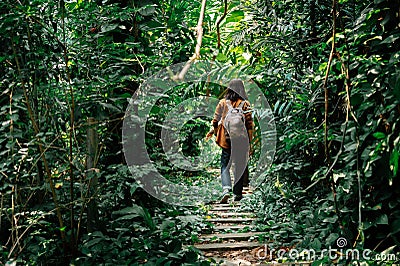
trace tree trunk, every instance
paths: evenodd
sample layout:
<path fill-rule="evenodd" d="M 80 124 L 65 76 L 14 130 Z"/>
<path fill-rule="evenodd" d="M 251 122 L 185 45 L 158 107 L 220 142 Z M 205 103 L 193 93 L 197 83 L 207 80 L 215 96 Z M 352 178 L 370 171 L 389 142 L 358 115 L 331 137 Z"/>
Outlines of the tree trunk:
<path fill-rule="evenodd" d="M 98 224 L 99 218 L 98 209 L 96 201 L 97 190 L 98 186 L 98 178 L 95 171 L 96 159 L 98 142 L 97 125 L 97 121 L 92 117 L 88 117 L 87 142 L 87 156 L 86 163 L 87 171 L 86 178 L 88 181 L 88 194 L 87 220 L 88 232 L 95 232 L 98 228 Z"/>

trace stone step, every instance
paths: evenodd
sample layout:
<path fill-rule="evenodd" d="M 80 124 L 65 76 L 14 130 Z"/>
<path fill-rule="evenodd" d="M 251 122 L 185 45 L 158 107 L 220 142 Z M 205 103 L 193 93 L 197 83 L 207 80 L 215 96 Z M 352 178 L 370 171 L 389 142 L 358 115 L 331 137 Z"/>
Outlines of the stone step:
<path fill-rule="evenodd" d="M 210 240 L 223 240 L 230 239 L 239 240 L 248 239 L 252 237 L 256 237 L 261 235 L 265 233 L 263 232 L 247 232 L 245 233 L 219 233 L 203 235 L 200 237 L 201 239 Z"/>
<path fill-rule="evenodd" d="M 236 207 L 228 206 L 226 207 L 214 207 L 209 210 L 210 211 L 214 212 L 215 211 L 230 211 L 239 209 Z"/>
<path fill-rule="evenodd" d="M 214 243 L 206 244 L 199 244 L 193 245 L 198 249 L 203 251 L 220 250 L 228 250 L 245 249 L 249 249 L 257 247 L 264 245 L 263 244 L 256 242 L 241 241 L 241 242 Z"/>
<path fill-rule="evenodd" d="M 256 220 L 256 218 L 232 218 L 226 217 L 228 218 L 216 218 L 206 219 L 207 222 L 220 223 L 250 223 Z"/>
<path fill-rule="evenodd" d="M 252 225 L 246 224 L 239 224 L 235 225 L 217 225 L 213 227 L 214 231 L 224 231 L 233 230 L 237 231 L 240 230 L 244 230 L 249 229 L 250 231 L 253 227 Z"/>
<path fill-rule="evenodd" d="M 223 203 L 217 203 L 210 205 L 213 207 L 211 208 L 220 207 L 237 207 L 241 205 L 240 200 L 239 202 Z"/>
<path fill-rule="evenodd" d="M 208 213 L 204 220 L 213 224 L 212 226 L 213 234 L 205 231 L 205 234 L 199 236 L 199 240 L 204 242 L 195 244 L 195 247 L 204 252 L 204 255 L 209 257 L 216 256 L 221 256 L 225 257 L 233 253 L 230 251 L 240 252 L 263 246 L 263 244 L 258 242 L 260 236 L 266 233 L 256 231 L 253 224 L 256 219 L 256 214 L 249 208 L 240 210 L 241 207 L 246 204 L 246 201 L 233 201 L 233 195 L 227 203 L 222 204 L 218 202 L 210 203 Z M 254 187 L 244 188 L 243 193 L 244 198 L 248 197 L 252 194 Z"/>
<path fill-rule="evenodd" d="M 229 212 L 213 211 L 209 211 L 208 214 L 212 216 L 223 217 L 239 217 L 237 216 L 244 217 L 249 217 L 253 216 L 254 218 L 254 213 L 248 212 Z"/>

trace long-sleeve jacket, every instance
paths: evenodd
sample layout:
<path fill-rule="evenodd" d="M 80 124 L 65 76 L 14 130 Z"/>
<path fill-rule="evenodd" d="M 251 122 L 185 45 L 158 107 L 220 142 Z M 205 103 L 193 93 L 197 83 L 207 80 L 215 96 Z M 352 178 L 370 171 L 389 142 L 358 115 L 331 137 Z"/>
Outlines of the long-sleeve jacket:
<path fill-rule="evenodd" d="M 215 110 L 214 117 L 212 122 L 214 129 L 214 133 L 216 136 L 216 143 L 222 148 L 226 149 L 230 149 L 230 145 L 229 141 L 227 141 L 225 133 L 225 129 L 223 125 L 224 123 L 224 119 L 228 111 L 228 107 L 226 102 L 226 98 L 219 101 L 219 102 Z M 253 121 L 251 112 L 245 112 L 245 126 L 248 132 L 249 136 L 249 140 L 251 141 L 251 133 L 249 132 L 253 130 Z M 243 108 L 244 112 L 250 108 L 250 103 L 247 101 L 245 101 Z M 231 103 L 234 108 L 240 105 L 242 100 L 238 99 L 237 101 Z"/>

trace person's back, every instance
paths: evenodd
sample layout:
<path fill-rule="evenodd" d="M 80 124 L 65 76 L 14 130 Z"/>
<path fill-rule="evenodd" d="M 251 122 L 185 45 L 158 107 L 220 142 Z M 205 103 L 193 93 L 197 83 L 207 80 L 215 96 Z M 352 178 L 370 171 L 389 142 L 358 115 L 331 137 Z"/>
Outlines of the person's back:
<path fill-rule="evenodd" d="M 225 125 L 224 127 L 225 119 L 229 109 L 227 103 L 227 99 L 224 98 L 220 100 L 216 108 L 214 116 L 213 122 L 212 122 L 214 130 L 213 132 L 216 137 L 216 141 L 217 145 L 224 149 L 231 149 L 231 144 L 229 138 L 229 132 L 227 132 Z M 250 109 L 250 104 L 247 100 L 238 99 L 235 101 L 231 102 L 232 108 L 238 108 L 239 105 L 243 104 L 242 109 L 244 113 L 244 125 L 246 129 L 248 136 L 249 134 L 248 129 L 252 129 L 253 123 L 251 114 Z"/>
<path fill-rule="evenodd" d="M 247 96 L 244 90 L 243 82 L 239 79 L 235 79 L 230 82 L 224 98 L 217 105 L 212 123 L 214 129 L 212 133 L 216 136 L 216 143 L 222 148 L 221 161 L 221 177 L 223 192 L 221 203 L 226 203 L 228 200 L 232 191 L 231 177 L 229 171 L 232 162 L 235 162 L 234 177 L 235 182 L 233 188 L 234 200 L 241 200 L 242 194 L 244 177 L 248 176 L 248 171 L 247 164 L 250 147 L 250 143 L 252 138 L 253 122 L 250 110 L 250 104 L 247 100 Z"/>
<path fill-rule="evenodd" d="M 226 138 L 230 140 L 235 139 L 240 140 L 238 139 L 247 140 L 248 136 L 245 126 L 245 114 L 243 108 L 245 101 L 242 100 L 238 106 L 236 108 L 232 106 L 232 104 L 230 100 L 226 100 L 226 102 L 228 109 L 223 125 L 224 125 L 226 134 Z"/>

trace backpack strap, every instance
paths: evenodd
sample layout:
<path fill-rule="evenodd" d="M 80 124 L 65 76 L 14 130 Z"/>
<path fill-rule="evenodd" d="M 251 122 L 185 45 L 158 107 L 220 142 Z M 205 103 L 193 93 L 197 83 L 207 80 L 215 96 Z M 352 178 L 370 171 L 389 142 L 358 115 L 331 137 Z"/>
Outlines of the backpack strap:
<path fill-rule="evenodd" d="M 242 100 L 238 107 L 236 108 L 240 109 L 244 109 L 243 108 L 245 101 L 246 100 Z"/>
<path fill-rule="evenodd" d="M 230 100 L 226 100 L 227 105 L 229 110 L 233 109 L 233 108 L 232 104 Z M 239 103 L 238 107 L 235 108 L 239 109 L 243 109 L 244 103 L 245 105 L 245 100 L 242 100 L 240 104 Z"/>
<path fill-rule="evenodd" d="M 225 107 L 223 112 L 222 115 L 222 116 L 218 124 L 218 125 L 222 124 L 225 120 L 226 116 L 231 109 L 233 109 L 233 107 L 230 100 L 226 100 L 225 103 L 226 101 L 226 107 L 228 107 L 228 109 L 225 113 Z"/>
<path fill-rule="evenodd" d="M 226 100 L 227 108 L 228 106 L 228 111 L 232 109 L 233 109 L 233 108 L 232 104 L 230 100 Z"/>

